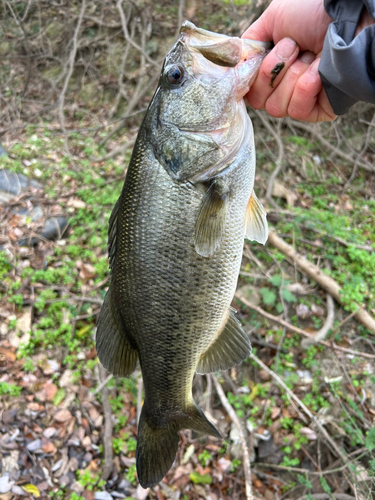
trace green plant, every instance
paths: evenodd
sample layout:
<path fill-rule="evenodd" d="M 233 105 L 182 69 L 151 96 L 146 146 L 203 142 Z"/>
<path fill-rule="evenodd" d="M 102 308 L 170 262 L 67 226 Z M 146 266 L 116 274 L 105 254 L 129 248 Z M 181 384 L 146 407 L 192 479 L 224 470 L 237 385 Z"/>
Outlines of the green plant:
<path fill-rule="evenodd" d="M 230 471 L 232 473 L 236 471 L 237 469 L 241 464 L 242 463 L 241 460 L 237 459 L 233 459 L 231 462 L 231 466 Z"/>
<path fill-rule="evenodd" d="M 134 465 L 131 465 L 125 475 L 125 477 L 131 484 L 135 485 L 137 481 L 136 464 L 132 464 Z"/>
<path fill-rule="evenodd" d="M 7 383 L 8 382 L 0 382 L 0 395 L 8 395 L 12 397 L 17 397 L 21 394 L 22 387 Z"/>
<path fill-rule="evenodd" d="M 86 489 L 90 491 L 91 491 L 95 488 L 99 488 L 100 489 L 104 486 L 106 482 L 105 481 L 100 479 L 100 475 L 96 475 L 90 471 L 86 469 L 87 470 L 79 470 L 77 471 L 77 475 L 78 483 Z"/>
<path fill-rule="evenodd" d="M 198 459 L 204 468 L 205 468 L 212 459 L 212 455 L 206 450 L 203 450 L 203 452 L 202 453 L 198 455 Z"/>

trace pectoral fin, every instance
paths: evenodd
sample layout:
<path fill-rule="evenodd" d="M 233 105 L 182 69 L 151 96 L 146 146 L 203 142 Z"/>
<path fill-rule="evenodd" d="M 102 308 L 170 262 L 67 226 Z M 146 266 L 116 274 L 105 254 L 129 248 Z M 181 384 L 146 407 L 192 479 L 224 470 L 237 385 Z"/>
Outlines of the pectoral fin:
<path fill-rule="evenodd" d="M 230 309 L 227 322 L 223 330 L 215 341 L 201 357 L 195 372 L 202 374 L 214 372 L 228 369 L 240 363 L 251 354 L 251 345 L 249 339 L 235 315 L 234 310 Z"/>
<path fill-rule="evenodd" d="M 198 254 L 207 257 L 211 255 L 216 250 L 220 243 L 223 234 L 228 211 L 229 197 L 229 190 L 220 181 L 214 180 L 204 196 L 202 202 L 195 229 L 195 248 Z"/>
<path fill-rule="evenodd" d="M 137 364 L 138 356 L 136 351 L 132 349 L 126 335 L 123 327 L 113 311 L 113 307 L 111 303 L 111 291 L 109 289 L 105 297 L 98 320 L 96 336 L 96 348 L 99 359 L 103 366 L 111 373 L 116 376 L 121 376 L 125 377 L 130 375 L 135 369 Z"/>
<path fill-rule="evenodd" d="M 266 216 L 267 215 L 265 210 L 261 203 L 256 196 L 254 191 L 253 191 L 248 203 L 246 217 L 245 237 L 250 240 L 254 240 L 262 244 L 265 244 L 268 238 L 268 226 Z"/>

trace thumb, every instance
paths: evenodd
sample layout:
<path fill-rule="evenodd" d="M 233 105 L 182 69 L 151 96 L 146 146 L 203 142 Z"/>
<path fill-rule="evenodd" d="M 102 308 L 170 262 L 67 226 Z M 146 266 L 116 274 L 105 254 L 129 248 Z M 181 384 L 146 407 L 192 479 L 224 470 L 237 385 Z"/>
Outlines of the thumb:
<path fill-rule="evenodd" d="M 242 34 L 241 38 L 256 40 L 261 41 L 273 41 L 272 30 L 268 19 L 267 10 Z"/>

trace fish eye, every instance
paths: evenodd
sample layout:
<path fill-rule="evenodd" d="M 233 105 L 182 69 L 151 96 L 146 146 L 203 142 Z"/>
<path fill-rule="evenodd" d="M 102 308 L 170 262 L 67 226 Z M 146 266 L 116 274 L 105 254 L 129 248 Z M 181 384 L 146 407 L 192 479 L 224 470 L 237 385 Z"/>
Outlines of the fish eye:
<path fill-rule="evenodd" d="M 180 66 L 173 66 L 167 71 L 166 75 L 167 79 L 170 84 L 177 84 L 181 82 L 184 76 L 184 69 Z"/>

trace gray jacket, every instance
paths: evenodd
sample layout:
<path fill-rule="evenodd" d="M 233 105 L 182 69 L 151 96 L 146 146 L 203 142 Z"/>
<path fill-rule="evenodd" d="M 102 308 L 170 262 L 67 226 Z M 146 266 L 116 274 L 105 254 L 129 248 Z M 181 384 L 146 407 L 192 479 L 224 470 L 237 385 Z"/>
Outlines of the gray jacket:
<path fill-rule="evenodd" d="M 329 100 L 336 114 L 340 115 L 346 113 L 350 107 L 358 101 L 365 101 L 375 104 L 375 24 L 366 28 L 355 37 L 355 32 L 363 7 L 367 7 L 370 14 L 375 18 L 375 0 L 324 0 L 325 11 L 335 20 L 329 26 L 325 39 L 319 69 L 320 75 Z"/>

